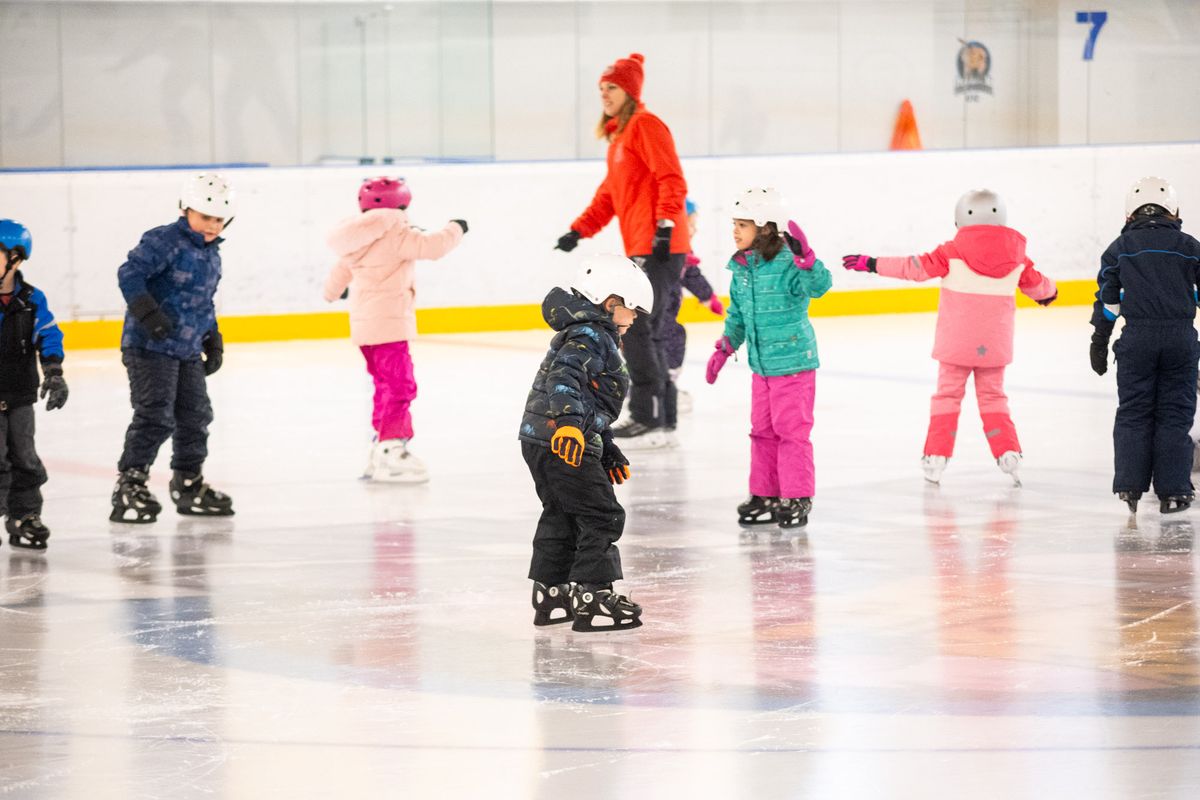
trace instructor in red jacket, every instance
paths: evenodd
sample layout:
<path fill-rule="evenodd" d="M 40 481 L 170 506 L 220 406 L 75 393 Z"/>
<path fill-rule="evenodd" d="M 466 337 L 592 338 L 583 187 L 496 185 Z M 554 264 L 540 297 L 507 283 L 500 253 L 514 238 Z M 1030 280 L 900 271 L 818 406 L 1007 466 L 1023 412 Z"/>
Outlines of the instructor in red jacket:
<path fill-rule="evenodd" d="M 686 185 L 671 133 L 665 124 L 640 103 L 643 80 L 643 55 L 636 53 L 617 61 L 603 72 L 599 84 L 603 112 L 596 134 L 609 142 L 606 176 L 586 210 L 572 223 L 570 231 L 559 239 L 557 248 L 567 252 L 575 248 L 579 239 L 595 235 L 616 216 L 619 223 L 626 255 L 643 267 L 654 289 L 654 312 L 631 327 L 622 340 L 631 380 L 629 418 L 613 429 L 614 436 L 623 439 L 622 447 L 653 448 L 671 446 L 674 413 L 667 408 L 674 405 L 674 386 L 669 380 L 664 338 L 669 321 L 664 318 L 669 293 L 679 280 L 690 245 L 685 211 Z"/>

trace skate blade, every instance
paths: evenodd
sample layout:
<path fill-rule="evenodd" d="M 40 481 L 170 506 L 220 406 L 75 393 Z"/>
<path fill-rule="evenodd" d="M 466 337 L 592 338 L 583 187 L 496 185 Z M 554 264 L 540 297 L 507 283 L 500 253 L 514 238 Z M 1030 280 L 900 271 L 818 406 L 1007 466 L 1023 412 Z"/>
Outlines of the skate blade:
<path fill-rule="evenodd" d="M 194 509 L 190 507 L 177 507 L 177 512 L 182 515 L 188 516 L 205 517 L 225 517 L 234 516 L 235 512 L 232 508 L 211 510 L 209 509 Z"/>
<path fill-rule="evenodd" d="M 745 517 L 739 517 L 738 524 L 743 527 L 754 527 L 770 525 L 775 525 L 779 523 L 778 519 L 773 513 L 769 518 Z"/>
<path fill-rule="evenodd" d="M 572 614 L 568 611 L 563 617 L 553 617 L 551 612 L 535 612 L 534 625 L 540 627 L 557 625 L 569 622 L 573 622 L 574 618 Z"/>
<path fill-rule="evenodd" d="M 635 629 L 641 626 L 642 622 L 639 616 L 621 624 L 601 625 L 597 626 L 588 621 L 588 618 L 576 617 L 572 626 L 573 632 L 594 633 L 601 633 L 622 631 Z M 605 619 L 611 619 L 606 616 Z"/>
<path fill-rule="evenodd" d="M 134 509 L 127 509 L 123 511 L 114 509 L 110 514 L 109 520 L 112 522 L 130 524 L 148 524 L 156 522 L 157 514 L 150 514 L 146 512 L 139 512 Z M 129 515 L 133 515 L 131 519 Z"/>
<path fill-rule="evenodd" d="M 400 484 L 405 484 L 414 485 L 428 483 L 430 479 L 428 475 L 396 474 L 385 474 L 379 475 L 377 474 L 367 479 L 375 483 Z"/>
<path fill-rule="evenodd" d="M 797 528 L 806 527 L 808 523 L 808 517 L 805 516 L 791 522 L 780 522 L 779 527 L 784 530 Z"/>

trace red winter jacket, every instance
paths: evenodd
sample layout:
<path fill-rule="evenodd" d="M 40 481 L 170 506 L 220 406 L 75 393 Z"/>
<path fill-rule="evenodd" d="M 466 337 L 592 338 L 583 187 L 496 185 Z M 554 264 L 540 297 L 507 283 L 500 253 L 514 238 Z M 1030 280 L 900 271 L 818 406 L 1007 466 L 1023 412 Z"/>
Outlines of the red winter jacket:
<path fill-rule="evenodd" d="M 610 143 L 607 156 L 608 172 L 588 208 L 570 226 L 584 237 L 595 236 L 615 215 L 618 219 L 627 256 L 650 255 L 658 219 L 670 219 L 675 222 L 670 253 L 683 254 L 691 250 L 685 208 L 687 187 L 669 129 L 659 118 L 639 106 L 622 133 Z M 616 119 L 609 120 L 609 131 L 615 130 Z"/>

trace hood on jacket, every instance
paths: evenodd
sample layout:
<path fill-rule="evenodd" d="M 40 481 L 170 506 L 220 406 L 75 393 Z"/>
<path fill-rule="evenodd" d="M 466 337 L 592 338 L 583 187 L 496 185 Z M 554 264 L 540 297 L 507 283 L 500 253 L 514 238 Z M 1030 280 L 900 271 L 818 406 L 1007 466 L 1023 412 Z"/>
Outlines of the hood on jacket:
<path fill-rule="evenodd" d="M 611 317 L 600 307 L 575 292 L 555 286 L 548 294 L 542 303 L 542 312 L 544 320 L 554 331 L 560 331 L 571 325 L 583 323 L 591 323 L 600 325 L 616 336 L 616 328 Z"/>
<path fill-rule="evenodd" d="M 354 254 L 372 245 L 393 230 L 400 231 L 410 226 L 406 212 L 400 209 L 372 209 L 353 217 L 347 218 L 338 223 L 327 237 L 328 246 L 340 257 Z"/>
<path fill-rule="evenodd" d="M 1178 218 L 1172 219 L 1162 216 L 1137 216 L 1127 222 L 1122 229 L 1122 234 L 1132 230 L 1160 228 L 1167 228 L 1175 230 L 1181 230 L 1182 220 Z"/>
<path fill-rule="evenodd" d="M 954 243 L 969 267 L 978 274 L 994 278 L 1003 277 L 1026 262 L 1025 252 L 1026 238 L 1017 231 L 1009 227 L 994 225 L 972 225 L 958 229 Z"/>

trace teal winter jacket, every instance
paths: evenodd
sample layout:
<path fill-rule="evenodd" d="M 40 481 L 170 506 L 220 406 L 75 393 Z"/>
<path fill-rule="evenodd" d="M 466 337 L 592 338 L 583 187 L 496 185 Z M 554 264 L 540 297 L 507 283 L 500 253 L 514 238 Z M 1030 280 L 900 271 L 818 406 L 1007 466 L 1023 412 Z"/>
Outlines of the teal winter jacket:
<path fill-rule="evenodd" d="M 787 375 L 818 368 L 819 363 L 815 333 L 808 316 L 809 300 L 823 296 L 833 284 L 830 273 L 818 259 L 809 270 L 797 268 L 791 251 L 785 245 L 773 260 L 765 261 L 757 251 L 738 252 L 726 266 L 731 272 L 731 303 L 727 311 L 724 333 L 736 351 L 745 341 L 751 369 L 756 373 L 767 377 Z"/>

